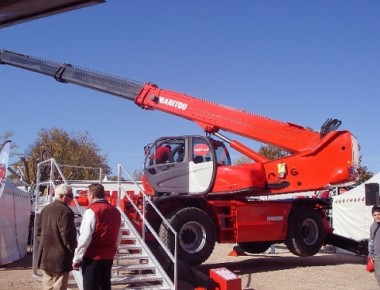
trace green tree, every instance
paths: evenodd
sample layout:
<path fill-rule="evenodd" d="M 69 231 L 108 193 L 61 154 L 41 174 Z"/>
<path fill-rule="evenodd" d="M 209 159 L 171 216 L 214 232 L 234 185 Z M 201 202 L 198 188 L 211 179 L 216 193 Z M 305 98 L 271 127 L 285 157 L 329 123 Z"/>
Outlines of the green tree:
<path fill-rule="evenodd" d="M 372 177 L 373 177 L 374 174 L 370 171 L 368 169 L 366 166 L 360 166 L 358 169 L 358 175 L 359 175 L 357 180 L 355 184 L 355 186 L 359 185 L 365 182 Z"/>
<path fill-rule="evenodd" d="M 92 139 L 88 132 L 77 134 L 70 134 L 65 130 L 57 128 L 51 129 L 41 129 L 38 134 L 38 137 L 32 145 L 30 145 L 26 151 L 25 155 L 16 166 L 25 165 L 25 169 L 28 183 L 32 183 L 36 181 L 36 174 L 37 164 L 42 161 L 47 159 L 54 158 L 59 165 L 69 165 L 71 166 L 61 166 L 65 179 L 89 180 L 94 179 L 98 179 L 100 171 L 97 169 L 101 168 L 103 174 L 111 174 L 111 170 L 107 163 L 107 156 L 100 153 L 100 148 Z M 48 163 L 41 171 L 41 178 L 43 181 L 50 170 Z"/>
<path fill-rule="evenodd" d="M 286 156 L 288 153 L 272 145 L 261 145 L 259 149 L 258 153 L 270 160 L 278 159 L 278 158 Z M 251 163 L 253 159 L 251 159 L 246 156 L 242 155 L 234 162 L 235 165 L 242 164 Z"/>
<path fill-rule="evenodd" d="M 280 149 L 279 148 L 272 145 L 261 145 L 258 152 L 265 157 L 270 160 L 274 160 L 288 155 L 288 152 L 285 151 Z"/>

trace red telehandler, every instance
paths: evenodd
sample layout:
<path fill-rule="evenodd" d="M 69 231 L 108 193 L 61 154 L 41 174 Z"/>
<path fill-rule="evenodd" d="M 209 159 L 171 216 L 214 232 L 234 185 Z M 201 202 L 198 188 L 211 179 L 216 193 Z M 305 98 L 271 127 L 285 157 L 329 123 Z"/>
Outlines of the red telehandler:
<path fill-rule="evenodd" d="M 178 257 L 192 266 L 201 264 L 210 256 L 216 243 L 235 243 L 248 253 L 262 253 L 275 243 L 284 243 L 293 254 L 300 256 L 310 256 L 316 254 L 325 243 L 339 244 L 343 247 L 351 248 L 334 235 L 326 211 L 331 208 L 331 202 L 315 198 L 299 198 L 275 200 L 266 200 L 260 197 L 265 196 L 319 190 L 355 181 L 359 157 L 358 142 L 349 131 L 336 131 L 341 121 L 329 118 L 317 132 L 289 122 L 282 122 L 176 92 L 162 89 L 151 83 L 145 84 L 80 68 L 67 64 L 61 64 L 4 50 L 0 51 L 0 64 L 6 64 L 54 77 L 59 82 L 76 84 L 133 101 L 138 106 L 147 110 L 159 110 L 197 123 L 206 135 L 161 137 L 145 148 L 145 160 L 142 180 L 145 192 L 150 195 L 155 204 L 178 234 L 179 243 Z M 229 139 L 221 131 L 232 133 L 278 147 L 288 152 L 287 156 L 274 160 L 269 160 L 236 140 Z M 147 216 L 165 243 L 174 251 L 174 236 L 147 207 Z M 233 166 L 226 144 L 255 162 Z"/>

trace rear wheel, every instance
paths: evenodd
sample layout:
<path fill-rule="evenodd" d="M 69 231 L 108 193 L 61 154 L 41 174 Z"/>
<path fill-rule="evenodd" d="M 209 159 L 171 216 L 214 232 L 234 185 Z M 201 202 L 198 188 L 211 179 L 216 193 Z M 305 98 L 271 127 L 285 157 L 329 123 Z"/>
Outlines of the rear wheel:
<path fill-rule="evenodd" d="M 268 250 L 272 243 L 270 242 L 241 242 L 243 243 L 238 243 L 238 244 L 245 252 L 253 254 L 257 254 L 265 252 L 267 250 Z"/>
<path fill-rule="evenodd" d="M 325 235 L 322 218 L 320 214 L 314 209 L 305 207 L 296 209 L 291 213 L 288 222 L 288 230 L 286 239 L 285 243 L 290 252 L 298 256 L 310 256 L 314 255 L 319 251 L 322 246 L 324 242 Z"/>
<path fill-rule="evenodd" d="M 197 208 L 193 208 L 184 208 L 177 210 L 169 215 L 167 220 L 178 234 L 178 258 L 190 265 L 198 265 L 204 262 L 211 254 L 214 248 L 216 240 L 216 234 L 214 224 L 208 215 L 203 211 Z M 175 241 L 174 235 L 167 226 L 162 222 L 159 232 L 160 237 L 173 254 L 174 253 Z"/>

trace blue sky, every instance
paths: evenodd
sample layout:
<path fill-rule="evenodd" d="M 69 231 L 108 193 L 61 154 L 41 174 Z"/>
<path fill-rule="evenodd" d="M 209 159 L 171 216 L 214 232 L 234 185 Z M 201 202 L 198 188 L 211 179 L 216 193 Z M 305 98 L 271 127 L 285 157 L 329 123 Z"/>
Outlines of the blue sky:
<path fill-rule="evenodd" d="M 328 117 L 342 120 L 341 130 L 349 130 L 358 138 L 361 148 L 362 164 L 375 173 L 380 172 L 380 136 L 378 126 L 380 122 L 380 1 L 183 1 L 124 1 L 110 0 L 106 3 L 0 29 L 0 49 L 6 49 L 57 62 L 67 63 L 145 82 L 152 82 L 163 88 L 177 91 L 282 121 L 287 121 L 318 130 Z M 13 141 L 19 145 L 19 152 L 23 153 L 37 138 L 37 132 L 42 128 L 59 127 L 71 133 L 81 133 L 87 130 L 106 155 L 113 173 L 117 174 L 117 164 L 121 163 L 130 171 L 143 169 L 143 146 L 161 136 L 203 133 L 194 123 L 161 112 L 143 111 L 133 103 L 116 97 L 69 84 L 61 84 L 49 77 L 7 66 L 0 66 L 0 94 L 3 106 L 0 134 L 10 130 L 14 132 Z M 251 140 L 242 140 L 226 132 L 227 137 L 238 139 L 254 149 L 258 149 L 260 144 Z M 234 158 L 240 157 L 239 153 L 231 151 Z"/>

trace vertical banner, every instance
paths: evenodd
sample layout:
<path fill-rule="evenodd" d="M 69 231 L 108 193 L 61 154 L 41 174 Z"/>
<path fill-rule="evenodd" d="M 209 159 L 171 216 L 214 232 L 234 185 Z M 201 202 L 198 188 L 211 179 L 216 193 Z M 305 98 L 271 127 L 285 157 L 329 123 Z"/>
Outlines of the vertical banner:
<path fill-rule="evenodd" d="M 7 176 L 7 170 L 9 158 L 9 154 L 11 141 L 6 141 L 3 145 L 1 149 L 0 156 L 0 198 L 1 198 L 5 184 Z"/>

